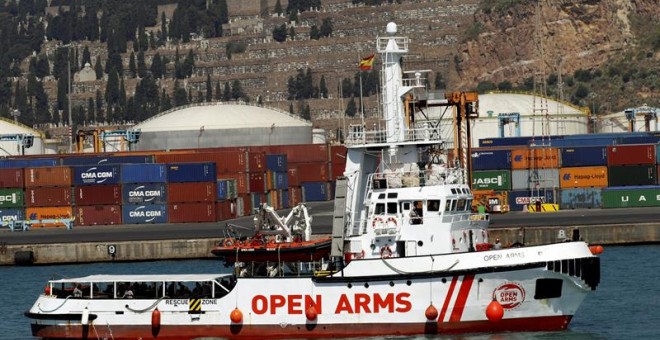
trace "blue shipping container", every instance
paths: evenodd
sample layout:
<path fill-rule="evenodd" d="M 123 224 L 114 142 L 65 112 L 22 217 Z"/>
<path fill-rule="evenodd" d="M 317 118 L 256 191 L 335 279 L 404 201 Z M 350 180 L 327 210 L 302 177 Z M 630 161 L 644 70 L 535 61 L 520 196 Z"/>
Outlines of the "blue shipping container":
<path fill-rule="evenodd" d="M 302 182 L 302 199 L 304 202 L 321 201 L 328 201 L 328 190 L 326 182 Z"/>
<path fill-rule="evenodd" d="M 228 181 L 226 180 L 219 180 L 218 179 L 216 189 L 217 187 L 217 199 L 219 200 L 223 200 L 227 199 L 228 185 Z"/>
<path fill-rule="evenodd" d="M 257 209 L 260 205 L 262 203 L 261 201 L 261 194 L 259 193 L 252 193 L 250 194 L 250 198 L 252 205 L 253 209 Z M 265 202 L 264 202 L 263 203 L 267 203 Z"/>
<path fill-rule="evenodd" d="M 17 168 L 40 167 L 51 167 L 59 165 L 59 159 L 43 158 L 38 159 L 6 159 L 0 160 L 0 168 Z"/>
<path fill-rule="evenodd" d="M 143 204 L 167 204 L 167 185 L 159 183 L 133 183 L 131 184 L 124 184 L 122 187 L 122 203 Z"/>
<path fill-rule="evenodd" d="M 593 146 L 591 147 L 586 147 L 564 148 L 561 149 L 561 163 L 562 167 L 571 167 L 594 166 L 607 166 L 607 147 L 601 146 Z"/>
<path fill-rule="evenodd" d="M 120 166 L 121 170 L 121 183 L 162 183 L 166 182 L 166 168 L 165 164 L 123 164 Z"/>
<path fill-rule="evenodd" d="M 602 188 L 572 188 L 570 189 L 561 189 L 560 209 L 583 209 L 602 208 Z"/>
<path fill-rule="evenodd" d="M 124 224 L 134 224 L 157 223 L 167 223 L 168 219 L 167 214 L 167 205 L 155 204 L 143 205 L 129 204 L 122 206 L 122 220 Z"/>
<path fill-rule="evenodd" d="M 542 141 L 541 137 L 523 136 L 525 137 L 509 137 L 491 138 L 479 139 L 479 147 L 491 147 L 502 146 L 506 147 L 515 146 L 528 146 L 533 143 L 538 144 Z M 563 136 L 546 136 L 545 139 L 547 144 L 548 140 L 552 141 L 565 138 Z"/>
<path fill-rule="evenodd" d="M 266 155 L 266 160 L 267 170 L 278 172 L 285 172 L 288 170 L 287 159 L 287 154 L 274 154 L 272 155 Z"/>
<path fill-rule="evenodd" d="M 100 156 L 96 156 L 74 157 L 62 157 L 62 165 L 74 166 L 83 165 L 97 165 L 118 164 L 141 163 L 153 163 L 155 157 L 146 155 L 140 156 L 136 155 L 128 156 Z"/>
<path fill-rule="evenodd" d="M 511 169 L 511 150 L 473 150 L 471 154 L 472 162 L 472 170 L 490 170 Z"/>
<path fill-rule="evenodd" d="M 24 209 L 16 208 L 9 208 L 7 209 L 0 209 L 0 221 L 4 223 L 11 221 L 22 220 L 24 220 Z"/>
<path fill-rule="evenodd" d="M 288 173 L 286 172 L 278 172 L 273 174 L 274 178 L 274 183 L 275 189 L 281 189 L 283 190 L 288 188 L 289 187 L 288 182 Z"/>
<path fill-rule="evenodd" d="M 660 144 L 656 144 L 656 163 L 659 164 L 660 164 Z"/>
<path fill-rule="evenodd" d="M 554 192 L 551 190 L 542 190 L 533 192 L 529 190 L 516 190 L 508 192 L 508 201 L 511 211 L 522 211 L 527 205 L 535 203 L 537 199 L 541 199 L 542 203 L 556 203 L 554 197 Z"/>
<path fill-rule="evenodd" d="M 216 163 L 171 163 L 167 165 L 167 180 L 169 183 L 192 182 L 216 182 Z"/>
<path fill-rule="evenodd" d="M 286 209 L 289 208 L 289 194 L 288 190 L 282 190 L 281 193 L 280 198 L 280 202 L 282 209 Z"/>
<path fill-rule="evenodd" d="M 120 166 L 115 164 L 116 165 L 111 165 L 79 166 L 73 167 L 73 184 L 76 185 L 115 184 L 119 183 L 120 177 Z"/>

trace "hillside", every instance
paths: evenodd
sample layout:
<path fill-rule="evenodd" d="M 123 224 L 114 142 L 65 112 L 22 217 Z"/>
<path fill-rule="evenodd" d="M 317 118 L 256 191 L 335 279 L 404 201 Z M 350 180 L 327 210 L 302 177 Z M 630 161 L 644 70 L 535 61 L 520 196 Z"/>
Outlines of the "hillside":
<path fill-rule="evenodd" d="M 19 121 L 39 127 L 66 122 L 66 48 L 59 48 L 62 38 L 71 47 L 73 82 L 73 124 L 80 125 L 108 122 L 139 121 L 170 108 L 192 101 L 219 100 L 240 100 L 256 102 L 311 117 L 318 126 L 332 128 L 350 104 L 350 96 L 358 94 L 358 60 L 375 52 L 375 37 L 384 34 L 384 27 L 390 20 L 398 23 L 400 35 L 411 38 L 411 55 L 404 60 L 404 69 L 428 69 L 430 87 L 446 85 L 449 90 L 531 90 L 535 73 L 543 63 L 549 95 L 557 95 L 561 73 L 563 97 L 577 105 L 588 106 L 600 114 L 646 103 L 659 107 L 657 64 L 660 60 L 660 7 L 655 0 L 554 1 L 542 0 L 540 22 L 544 54 L 534 40 L 536 25 L 535 3 L 521 0 L 418 0 L 382 1 L 322 0 L 320 8 L 304 6 L 310 2 L 277 0 L 143 1 L 145 17 L 121 14 L 119 7 L 133 13 L 135 4 L 98 0 L 88 1 L 58 0 L 35 0 L 33 8 L 20 7 L 27 2 L 6 1 L 0 15 L 0 61 L 5 67 L 0 72 L 0 114 L 6 118 L 15 107 L 22 112 Z M 376 95 L 365 98 L 365 111 L 369 117 L 377 112 Z M 36 67 L 42 58 L 49 63 L 49 74 L 35 77 Z M 11 40 L 13 33 L 25 35 L 26 49 L 19 49 Z M 103 42 L 104 25 L 114 25 L 126 31 L 114 37 L 111 29 Z M 312 39 L 318 28 L 330 22 L 331 34 Z M 71 11 L 79 18 L 78 31 L 62 23 L 72 18 Z M 43 30 L 48 40 L 39 43 L 38 22 L 43 22 Z M 87 31 L 86 24 L 94 21 L 93 12 L 101 29 Z M 362 80 L 375 79 L 377 72 L 365 73 Z M 285 41 L 275 33 L 283 28 Z M 86 55 L 90 67 L 82 71 Z M 14 23 L 26 29 L 14 32 Z M 283 13 L 276 14 L 279 3 Z M 160 69 L 153 67 L 156 59 Z"/>

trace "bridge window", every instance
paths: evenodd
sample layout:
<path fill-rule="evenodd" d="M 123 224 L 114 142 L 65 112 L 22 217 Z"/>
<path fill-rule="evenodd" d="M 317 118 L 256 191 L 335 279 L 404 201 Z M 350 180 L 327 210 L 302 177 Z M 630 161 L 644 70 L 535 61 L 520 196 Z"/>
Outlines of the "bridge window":
<path fill-rule="evenodd" d="M 377 203 L 375 209 L 374 214 L 377 215 L 381 215 L 385 214 L 385 204 L 383 203 Z"/>
<path fill-rule="evenodd" d="M 393 193 L 388 193 L 387 196 L 387 198 L 396 198 L 398 197 L 398 193 L 396 192 L 391 192 Z"/>
<path fill-rule="evenodd" d="M 397 203 L 395 202 L 388 202 L 387 205 L 387 214 L 390 215 L 396 215 L 398 211 L 397 210 Z"/>
<path fill-rule="evenodd" d="M 440 208 L 440 201 L 438 200 L 428 200 L 427 203 L 427 211 L 430 212 L 438 212 Z"/>
<path fill-rule="evenodd" d="M 466 210 L 466 200 L 464 199 L 459 199 L 458 201 L 457 199 L 457 203 L 456 210 L 458 211 L 462 211 Z"/>

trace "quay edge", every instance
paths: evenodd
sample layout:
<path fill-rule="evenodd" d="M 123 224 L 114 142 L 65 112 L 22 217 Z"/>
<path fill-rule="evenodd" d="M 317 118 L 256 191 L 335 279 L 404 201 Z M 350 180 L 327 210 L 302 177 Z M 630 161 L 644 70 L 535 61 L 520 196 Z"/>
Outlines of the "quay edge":
<path fill-rule="evenodd" d="M 37 265 L 132 261 L 172 260 L 181 259 L 211 259 L 215 257 L 210 250 L 223 238 L 207 238 L 205 239 L 98 242 L 35 244 L 15 245 L 0 243 L 0 265 Z M 492 240 L 498 237 L 503 245 L 513 245 L 518 242 L 527 245 L 537 245 L 554 243 L 563 239 L 570 239 L 578 229 L 580 238 L 594 245 L 627 245 L 653 243 L 660 243 L 660 221 L 650 223 L 632 223 L 601 225 L 548 227 L 491 228 L 488 236 Z"/>

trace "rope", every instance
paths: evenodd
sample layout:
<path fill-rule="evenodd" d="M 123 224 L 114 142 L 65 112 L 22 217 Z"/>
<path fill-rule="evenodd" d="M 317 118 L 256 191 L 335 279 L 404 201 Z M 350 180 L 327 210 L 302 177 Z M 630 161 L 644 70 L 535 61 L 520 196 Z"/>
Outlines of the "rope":
<path fill-rule="evenodd" d="M 137 313 L 143 313 L 151 309 L 157 305 L 160 301 L 164 299 L 162 296 L 161 298 L 157 299 L 153 304 L 146 308 L 141 310 L 137 309 L 134 309 L 130 308 L 128 304 L 126 306 L 125 304 L 125 308 L 132 312 Z"/>
<path fill-rule="evenodd" d="M 43 310 L 40 306 L 40 304 L 37 306 L 40 311 L 46 313 L 51 313 L 57 310 L 63 306 L 71 296 L 72 295 L 70 295 L 65 298 L 65 300 L 59 306 L 51 310 Z"/>

